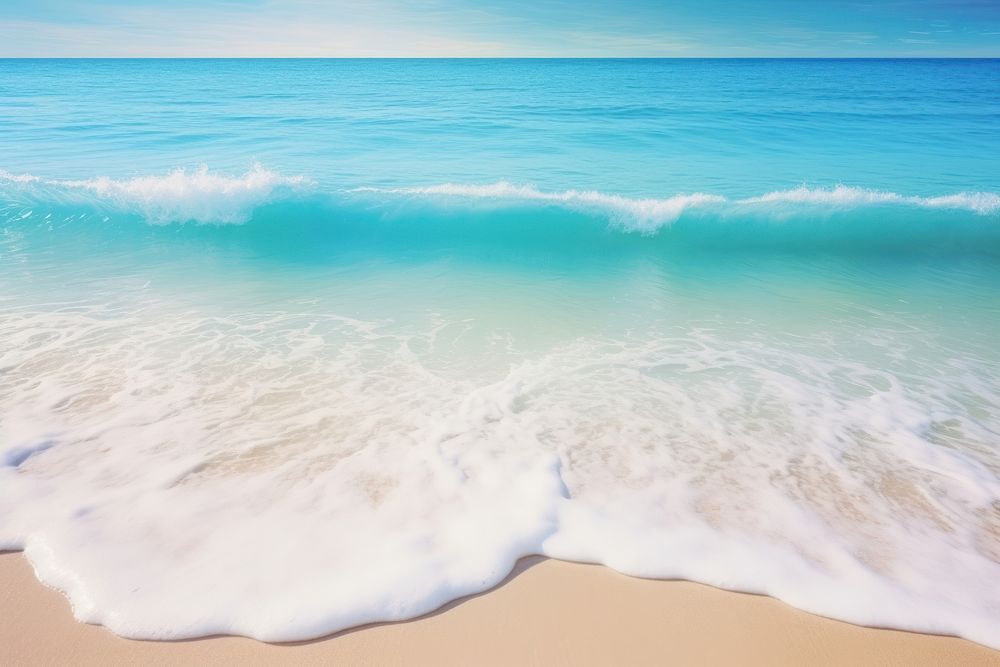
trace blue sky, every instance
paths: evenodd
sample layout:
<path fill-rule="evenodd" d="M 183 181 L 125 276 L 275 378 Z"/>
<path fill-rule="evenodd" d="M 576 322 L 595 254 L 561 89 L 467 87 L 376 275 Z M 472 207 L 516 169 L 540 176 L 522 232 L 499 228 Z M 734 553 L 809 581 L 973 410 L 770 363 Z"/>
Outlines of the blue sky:
<path fill-rule="evenodd" d="M 27 57 L 58 56 L 404 56 L 729 57 L 787 56 L 818 57 L 887 56 L 1000 56 L 1000 0 L 764 0 L 739 2 L 718 0 L 621 0 L 617 2 L 550 0 L 487 2 L 476 0 L 182 0 L 156 2 L 141 0 L 0 0 L 0 56 Z"/>

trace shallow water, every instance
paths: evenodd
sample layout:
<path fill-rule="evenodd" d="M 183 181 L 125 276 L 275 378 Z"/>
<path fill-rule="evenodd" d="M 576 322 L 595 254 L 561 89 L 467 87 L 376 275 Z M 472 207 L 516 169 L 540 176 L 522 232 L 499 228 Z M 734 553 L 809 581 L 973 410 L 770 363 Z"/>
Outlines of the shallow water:
<path fill-rule="evenodd" d="M 770 593 L 803 609 L 857 622 L 955 634 L 1000 647 L 1000 517 L 1000 96 L 997 61 L 0 61 L 0 537 L 1 548 L 25 548 L 41 579 L 68 592 L 78 616 L 128 636 L 170 638 L 225 632 L 278 641 L 312 637 L 366 622 L 410 617 L 499 582 L 520 556 L 532 553 L 603 563 L 628 574 L 693 579 L 729 588 Z"/>

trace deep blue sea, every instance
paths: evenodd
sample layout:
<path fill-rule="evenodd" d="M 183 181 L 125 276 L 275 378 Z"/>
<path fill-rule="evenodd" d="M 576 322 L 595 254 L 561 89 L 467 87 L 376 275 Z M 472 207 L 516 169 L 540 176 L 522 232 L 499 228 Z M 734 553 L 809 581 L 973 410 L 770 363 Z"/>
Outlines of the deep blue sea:
<path fill-rule="evenodd" d="M 409 618 L 500 582 L 525 554 L 600 563 L 632 576 L 690 579 L 736 590 L 767 593 L 805 610 L 859 623 L 956 634 L 1000 648 L 1000 579 L 1000 61 L 996 60 L 0 60 L 0 548 L 24 549 L 41 580 L 66 592 L 78 617 L 130 637 L 177 638 L 228 632 L 269 640 L 298 640 L 369 622 Z"/>

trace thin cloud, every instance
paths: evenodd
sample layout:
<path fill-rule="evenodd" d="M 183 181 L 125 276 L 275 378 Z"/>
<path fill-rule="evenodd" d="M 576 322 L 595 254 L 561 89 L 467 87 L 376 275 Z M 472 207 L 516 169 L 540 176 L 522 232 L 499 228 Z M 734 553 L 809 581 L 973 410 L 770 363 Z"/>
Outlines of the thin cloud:
<path fill-rule="evenodd" d="M 767 4 L 752 10 L 735 4 L 720 14 L 723 0 L 678 0 L 669 4 L 623 0 L 618 8 L 595 2 L 516 0 L 486 6 L 479 0 L 225 0 L 173 0 L 168 8 L 149 0 L 97 0 L 85 6 L 71 0 L 0 0 L 0 56 L 292 57 L 519 56 L 874 56 L 907 53 L 902 44 L 937 44 L 931 55 L 999 55 L 994 22 L 945 21 L 947 2 L 868 2 L 875 15 L 855 4 L 838 4 L 831 0 L 799 4 L 780 12 Z M 948 37 L 945 45 L 923 37 L 953 30 L 961 34 Z M 963 11 L 989 12 L 983 4 L 965 4 Z M 915 11 L 920 8 L 935 12 L 934 17 Z"/>

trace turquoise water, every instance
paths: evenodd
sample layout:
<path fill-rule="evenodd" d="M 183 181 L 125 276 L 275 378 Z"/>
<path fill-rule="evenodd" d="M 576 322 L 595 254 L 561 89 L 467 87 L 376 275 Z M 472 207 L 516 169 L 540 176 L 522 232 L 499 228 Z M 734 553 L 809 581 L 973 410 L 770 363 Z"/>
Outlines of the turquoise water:
<path fill-rule="evenodd" d="M 362 623 L 411 617 L 499 582 L 523 554 L 596 562 L 639 577 L 677 577 L 776 596 L 800 608 L 856 622 L 955 634 L 999 648 L 1000 569 L 1000 61 L 9 61 L 0 63 L 0 548 L 24 548 L 40 578 L 71 597 L 77 617 L 134 637 L 174 638 L 226 632 L 279 641 L 312 637 Z"/>

